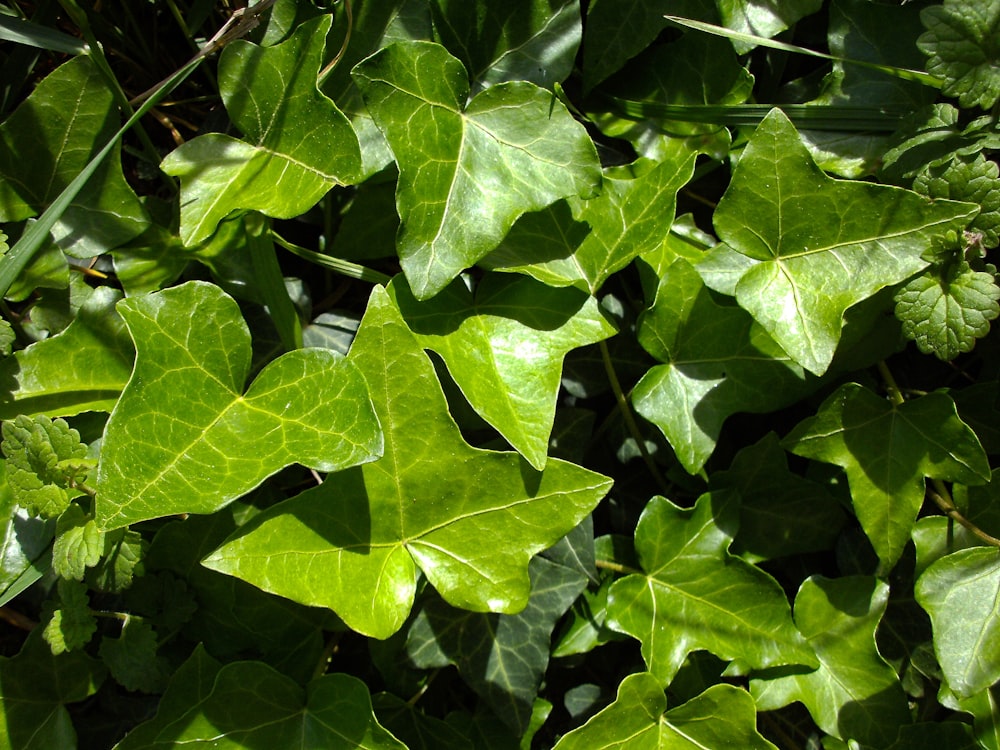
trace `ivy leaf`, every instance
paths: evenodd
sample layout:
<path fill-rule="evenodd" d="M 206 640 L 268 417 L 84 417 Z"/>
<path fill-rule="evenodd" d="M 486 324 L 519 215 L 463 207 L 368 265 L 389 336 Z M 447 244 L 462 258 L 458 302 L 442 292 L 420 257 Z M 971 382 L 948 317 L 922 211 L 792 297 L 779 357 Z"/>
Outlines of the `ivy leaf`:
<path fill-rule="evenodd" d="M 360 680 L 345 674 L 331 674 L 312 681 L 305 688 L 263 663 L 250 661 L 232 663 L 222 666 L 199 648 L 173 677 L 154 718 L 138 726 L 115 746 L 115 750 L 164 749 L 186 744 L 211 746 L 223 750 L 241 750 L 247 747 L 320 747 L 332 750 L 406 750 L 404 746 L 379 724 L 373 714 L 368 690 Z"/>
<path fill-rule="evenodd" d="M 803 703 L 818 726 L 826 733 L 845 740 L 852 739 L 866 746 L 884 747 L 895 740 L 899 728 L 911 723 L 906 697 L 893 668 L 879 655 L 875 641 L 875 631 L 887 605 L 890 586 L 874 578 L 858 576 L 833 580 L 813 575 L 801 584 L 794 606 L 796 624 L 812 646 L 820 662 L 819 669 L 806 673 L 790 673 L 770 679 L 751 679 L 750 688 L 760 711 L 772 710 L 797 700 Z"/>
<path fill-rule="evenodd" d="M 156 635 L 151 626 L 139 618 L 132 616 L 126 618 L 119 638 L 102 637 L 98 653 L 114 679 L 129 691 L 139 691 L 153 693 L 162 692 L 168 677 L 165 665 L 157 659 L 157 644 Z"/>
<path fill-rule="evenodd" d="M 115 133 L 118 128 L 115 101 L 105 79 L 90 55 L 80 55 L 70 60 L 40 81 L 34 91 L 0 127 L 0 221 L 18 221 L 36 216 L 50 205 Z M 116 146 L 112 155 L 105 160 L 53 227 L 52 237 L 60 248 L 77 257 L 92 257 L 122 244 L 142 233 L 149 223 L 141 203 L 124 178 L 119 155 L 120 146 Z"/>
<path fill-rule="evenodd" d="M 81 442 L 79 434 L 62 419 L 52 420 L 42 414 L 34 417 L 19 415 L 13 420 L 4 420 L 2 427 L 3 440 L 0 446 L 7 458 L 8 480 L 16 502 L 32 514 L 48 518 L 55 518 L 65 510 L 73 498 L 84 494 L 75 485 L 75 480 L 86 467 L 87 446 Z"/>
<path fill-rule="evenodd" d="M 1000 186 L 998 180 L 1000 169 L 995 162 L 987 160 L 981 152 L 969 155 L 954 154 L 951 159 L 940 165 L 928 165 L 913 180 L 913 189 L 932 197 L 958 200 L 978 204 L 981 210 L 970 226 L 969 232 L 980 233 L 983 246 L 990 248 L 1000 245 Z"/>
<path fill-rule="evenodd" d="M 14 494 L 7 481 L 9 465 L 6 461 L 0 461 L 0 607 L 19 593 L 19 588 L 27 580 L 23 576 L 35 576 L 27 585 L 38 579 L 48 567 L 45 558 L 53 537 L 55 522 L 32 517 L 14 501 Z"/>
<path fill-rule="evenodd" d="M 943 94 L 957 98 L 963 108 L 979 107 L 990 110 L 1000 98 L 1000 75 L 996 74 L 1000 61 L 1000 8 L 990 0 L 946 0 L 943 4 L 926 8 L 921 11 L 921 19 L 928 30 L 917 39 L 918 48 L 928 56 L 927 71 L 944 79 Z"/>
<path fill-rule="evenodd" d="M 42 413 L 52 416 L 70 416 L 86 411 L 111 411 L 131 373 L 134 351 L 122 320 L 113 308 L 123 295 L 110 287 L 99 287 L 85 300 L 66 329 L 55 335 L 36 342 L 0 363 L 0 378 L 7 386 L 0 394 L 0 417 L 10 419 L 19 414 L 31 415 Z"/>
<path fill-rule="evenodd" d="M 915 342 L 919 350 L 926 354 L 933 354 L 942 360 L 949 361 L 974 348 L 976 340 L 986 336 L 990 328 L 990 321 L 1000 316 L 1000 288 L 996 284 L 992 274 L 973 271 L 967 262 L 948 263 L 942 268 L 919 275 L 902 287 L 896 295 L 896 316 L 902 321 L 904 334 Z"/>
<path fill-rule="evenodd" d="M 665 711 L 667 704 L 662 685 L 656 677 L 647 673 L 638 673 L 626 677 L 619 686 L 616 700 L 582 726 L 565 735 L 555 746 L 555 750 L 604 750 L 612 748 L 627 748 L 637 750 L 692 750 L 729 747 L 751 750 L 777 750 L 774 746 L 757 732 L 755 703 L 747 691 L 728 685 L 716 685 L 678 707 Z"/>
<path fill-rule="evenodd" d="M 185 245 L 192 246 L 211 236 L 219 222 L 234 210 L 256 210 L 274 218 L 293 218 L 308 210 L 335 185 L 353 183 L 361 174 L 361 156 L 357 138 L 346 117 L 317 87 L 317 74 L 321 65 L 332 17 L 325 15 L 301 24 L 287 40 L 267 48 L 240 39 L 227 45 L 219 64 L 219 88 L 227 110 L 234 124 L 244 133 L 247 141 L 216 133 L 200 136 L 182 145 L 163 160 L 161 167 L 166 173 L 182 179 L 180 234 Z"/>
<path fill-rule="evenodd" d="M 955 721 L 928 722 L 900 727 L 898 738 L 887 750 L 937 750 L 942 747 L 951 750 L 982 750 L 983 746 L 977 743 L 971 728 L 966 724 Z"/>
<path fill-rule="evenodd" d="M 104 533 L 99 530 L 91 517 L 86 514 L 79 504 L 71 503 L 58 518 L 56 528 L 56 536 L 53 546 L 52 567 L 54 572 L 63 578 L 78 581 L 82 581 L 87 568 L 97 565 L 104 550 Z"/>
<path fill-rule="evenodd" d="M 896 405 L 856 384 L 850 383 L 842 386 L 821 405 L 816 415 L 800 423 L 784 440 L 785 447 L 798 455 L 842 466 L 847 473 L 854 509 L 885 570 L 891 569 L 908 541 L 925 493 L 925 477 L 975 484 L 985 483 L 990 477 L 989 465 L 975 434 L 958 416 L 954 403 L 946 393 L 936 392 Z"/>
<path fill-rule="evenodd" d="M 58 605 L 52 612 L 51 616 L 43 631 L 44 638 L 51 648 L 52 654 L 57 655 L 82 648 L 89 642 L 97 628 L 96 619 L 89 606 L 89 598 L 84 584 L 60 578 L 57 586 L 58 596 Z"/>
<path fill-rule="evenodd" d="M 353 75 L 371 113 L 393 151 L 400 173 L 395 202 L 402 223 L 396 240 L 402 268 L 418 300 L 430 298 L 445 288 L 458 273 L 493 250 L 522 213 L 538 210 L 567 196 L 594 194 L 599 186 L 600 172 L 596 151 L 585 130 L 552 94 L 524 81 L 494 85 L 469 100 L 468 76 L 461 63 L 440 46 L 429 42 L 400 42 L 385 47 L 355 67 Z"/>
<path fill-rule="evenodd" d="M 472 2 L 465 0 L 436 0 L 429 5 L 435 21 L 435 29 L 440 40 L 464 65 L 477 89 L 508 81 L 525 80 L 545 88 L 566 79 L 571 73 L 582 34 L 579 4 L 577 0 L 516 0 L 499 4 L 484 1 Z"/>
<path fill-rule="evenodd" d="M 822 6 L 822 0 L 791 0 L 777 4 L 764 0 L 715 0 L 724 26 L 736 32 L 770 38 L 789 28 L 801 19 L 819 11 Z M 757 45 L 751 41 L 733 40 L 733 46 L 738 54 L 745 54 Z"/>
<path fill-rule="evenodd" d="M 135 369 L 106 427 L 98 476 L 96 521 L 105 531 L 147 519 L 179 513 L 210 513 L 239 497 L 285 466 L 296 462 L 321 471 L 333 471 L 375 458 L 382 444 L 376 416 L 369 405 L 364 379 L 343 356 L 326 349 L 299 349 L 268 363 L 244 395 L 242 389 L 250 367 L 250 336 L 235 301 L 211 283 L 191 282 L 150 295 L 128 298 L 118 306 L 138 349 Z"/>
<path fill-rule="evenodd" d="M 554 544 L 589 514 L 610 488 L 611 480 L 566 462 L 550 458 L 543 473 L 533 471 L 519 455 L 471 448 L 462 438 L 450 415 L 431 363 L 384 290 L 376 286 L 349 357 L 365 375 L 385 437 L 384 457 L 372 464 L 328 478 L 322 485 L 266 510 L 241 528 L 202 564 L 296 601 L 332 608 L 354 631 L 384 639 L 400 628 L 413 605 L 418 567 L 449 605 L 475 611 L 515 613 L 527 606 L 530 589 L 528 562 L 534 554 Z"/>
<path fill-rule="evenodd" d="M 969 697 L 993 685 L 1000 677 L 1000 647 L 996 638 L 1000 629 L 1000 617 L 996 610 L 996 602 L 1000 594 L 1000 558 L 995 548 L 974 547 L 947 555 L 929 566 L 916 582 L 915 593 L 917 601 L 930 615 L 934 634 L 934 649 L 949 687 L 961 697 Z"/>
<path fill-rule="evenodd" d="M 655 250 L 662 245 L 669 226 L 663 217 L 673 217 L 676 207 L 676 194 L 692 177 L 695 155 L 678 148 L 660 162 L 640 158 L 631 164 L 605 170 L 600 195 L 589 200 L 574 199 L 522 217 L 514 226 L 497 249 L 484 258 L 481 264 L 488 268 L 525 273 L 550 286 L 575 286 L 594 295 L 610 276 L 623 268 L 641 254 Z M 571 208 L 572 216 L 565 210 Z"/>
<path fill-rule="evenodd" d="M 464 680 L 519 737 L 528 729 L 537 693 L 548 664 L 551 635 L 556 623 L 586 586 L 586 579 L 575 571 L 536 557 L 530 562 L 531 594 L 525 610 L 515 615 L 460 612 L 436 598 L 429 599 L 419 610 L 408 631 L 406 647 L 410 661 L 420 669 L 439 668 L 454 664 Z"/>
<path fill-rule="evenodd" d="M 384 692 L 372 696 L 373 707 L 379 722 L 404 743 L 409 750 L 473 750 L 473 747 L 465 736 L 441 720 L 427 715 L 414 706 L 390 693 Z"/>
<path fill-rule="evenodd" d="M 662 686 L 670 682 L 689 653 L 703 648 L 726 660 L 738 659 L 756 668 L 785 664 L 815 664 L 815 658 L 793 624 L 787 601 L 778 583 L 765 572 L 727 553 L 739 514 L 737 495 L 727 491 L 702 495 L 693 509 L 683 510 L 661 496 L 651 499 L 642 513 L 635 534 L 635 544 L 644 573 L 629 575 L 615 582 L 609 594 L 607 625 L 640 640 L 646 665 Z M 661 612 L 672 613 L 667 619 Z"/>
<path fill-rule="evenodd" d="M 880 289 L 905 280 L 929 265 L 920 255 L 933 247 L 935 238 L 947 232 L 959 232 L 978 212 L 975 206 L 947 201 L 932 202 L 918 194 L 896 187 L 828 178 L 815 164 L 789 120 L 780 110 L 772 110 L 756 129 L 738 163 L 730 183 L 714 214 L 714 225 L 721 240 L 744 257 L 734 292 L 740 306 L 747 310 L 795 361 L 818 375 L 828 368 L 840 339 L 844 313 L 851 306 L 875 294 Z"/>
<path fill-rule="evenodd" d="M 27 639 L 17 655 L 9 658 L 0 657 L 0 739 L 6 742 L 5 746 L 22 750 L 50 750 L 54 748 L 76 748 L 76 734 L 69 714 L 64 704 L 82 701 L 95 694 L 106 676 L 106 668 L 97 660 L 80 651 L 54 655 L 37 628 Z"/>
<path fill-rule="evenodd" d="M 692 474 L 699 472 L 713 452 L 725 421 L 735 412 L 768 412 L 792 402 L 815 387 L 815 379 L 808 376 L 742 308 L 718 304 L 696 271 L 685 259 L 676 260 L 661 277 L 653 304 L 640 319 L 637 339 L 651 355 L 665 364 L 652 367 L 633 389 L 632 402 L 638 413 L 661 429 L 685 470 Z"/>
<path fill-rule="evenodd" d="M 538 470 L 545 468 L 549 438 L 553 427 L 564 357 L 570 350 L 606 339 L 615 333 L 615 327 L 603 316 L 596 299 L 574 289 L 548 287 L 529 278 L 488 274 L 472 292 L 462 280 L 457 280 L 430 301 L 418 302 L 403 279 L 395 279 L 388 290 L 420 344 L 442 356 L 451 375 L 477 413 L 491 424 Z"/>

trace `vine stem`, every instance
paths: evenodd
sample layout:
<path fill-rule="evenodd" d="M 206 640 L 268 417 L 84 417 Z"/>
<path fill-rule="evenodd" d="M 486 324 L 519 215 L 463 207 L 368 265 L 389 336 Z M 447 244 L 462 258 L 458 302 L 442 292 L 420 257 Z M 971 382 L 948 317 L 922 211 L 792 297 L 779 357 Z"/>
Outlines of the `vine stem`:
<path fill-rule="evenodd" d="M 630 434 L 635 441 L 643 459 L 664 494 L 669 494 L 670 485 L 660 471 L 646 447 L 645 442 L 638 425 L 630 408 L 617 376 L 606 341 L 601 340 L 599 344 L 603 363 L 620 411 Z"/>
<path fill-rule="evenodd" d="M 595 561 L 595 565 L 598 569 L 609 570 L 613 572 L 628 575 L 632 574 L 645 575 L 643 571 L 635 569 L 623 564 L 608 560 L 596 559 Z"/>
<path fill-rule="evenodd" d="M 329 664 L 338 648 L 342 633 L 334 632 L 326 643 L 322 654 L 316 666 L 312 675 L 312 679 L 317 679 L 325 674 Z"/>

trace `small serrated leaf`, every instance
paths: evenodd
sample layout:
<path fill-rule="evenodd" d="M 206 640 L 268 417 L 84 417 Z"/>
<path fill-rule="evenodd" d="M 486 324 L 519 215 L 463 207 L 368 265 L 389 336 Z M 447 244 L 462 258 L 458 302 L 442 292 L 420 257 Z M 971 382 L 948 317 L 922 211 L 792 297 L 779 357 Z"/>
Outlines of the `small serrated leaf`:
<path fill-rule="evenodd" d="M 157 641 L 156 634 L 151 626 L 140 618 L 128 617 L 124 623 L 120 638 L 103 637 L 98 653 L 115 680 L 128 690 L 154 693 L 159 692 L 165 687 L 168 675 L 164 664 L 157 657 Z"/>
<path fill-rule="evenodd" d="M 8 461 L 8 480 L 14 493 L 15 501 L 34 515 L 52 518 L 59 516 L 68 506 L 70 501 L 84 493 L 72 485 L 85 465 L 87 446 L 81 442 L 79 434 L 62 419 L 52 420 L 42 414 L 31 417 L 19 415 L 13 420 L 5 420 L 2 424 L 3 441 L 0 446 Z"/>
<path fill-rule="evenodd" d="M 53 612 L 51 618 L 44 628 L 43 634 L 45 639 L 49 644 L 54 655 L 81 648 L 89 642 L 97 627 L 96 620 L 90 608 L 86 587 L 81 583 L 60 578 L 57 586 L 58 596 L 58 606 Z"/>
<path fill-rule="evenodd" d="M 996 284 L 992 274 L 973 271 L 968 263 L 962 262 L 943 268 L 934 269 L 911 280 L 896 295 L 896 317 L 901 320 L 903 333 L 915 342 L 919 350 L 926 354 L 932 353 L 941 360 L 949 361 L 961 354 L 972 350 L 977 339 L 983 338 L 990 330 L 990 321 L 1000 316 L 1000 288 Z"/>
<path fill-rule="evenodd" d="M 73 503 L 59 516 L 56 527 L 56 537 L 53 545 L 52 568 L 61 577 L 81 582 L 87 569 L 98 564 L 104 551 L 104 533 L 98 529 L 92 517 L 89 517 L 79 505 Z"/>
<path fill-rule="evenodd" d="M 984 246 L 988 248 L 996 247 L 1000 239 L 1000 183 L 998 177 L 1000 170 L 996 162 L 989 160 L 981 153 L 963 155 L 955 153 L 951 159 L 941 164 L 926 166 L 914 179 L 913 188 L 933 198 L 943 198 L 974 203 L 980 205 L 980 212 L 972 222 L 968 231 L 978 233 Z"/>
<path fill-rule="evenodd" d="M 962 108 L 977 106 L 989 110 L 1000 98 L 1000 7 L 994 0 L 945 0 L 943 4 L 929 7 L 921 11 L 921 19 L 928 30 L 917 39 L 917 46 L 928 56 L 927 71 L 944 79 L 943 93 L 958 98 Z"/>

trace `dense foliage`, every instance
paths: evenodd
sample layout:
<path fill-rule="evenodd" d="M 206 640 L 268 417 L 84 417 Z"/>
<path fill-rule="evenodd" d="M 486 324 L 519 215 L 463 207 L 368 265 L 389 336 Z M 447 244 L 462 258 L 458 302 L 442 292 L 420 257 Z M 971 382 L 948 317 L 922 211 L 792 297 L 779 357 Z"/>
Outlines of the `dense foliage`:
<path fill-rule="evenodd" d="M 1000 311 L 993 252 L 1000 242 L 1000 5 L 994 0 L 327 0 L 264 0 L 244 9 L 212 0 L 41 0 L 0 2 L 0 349 L 0 737 L 14 750 L 61 748 L 739 748 L 1000 749 L 1000 486 L 990 481 L 1000 450 L 1000 340 L 990 327 Z"/>

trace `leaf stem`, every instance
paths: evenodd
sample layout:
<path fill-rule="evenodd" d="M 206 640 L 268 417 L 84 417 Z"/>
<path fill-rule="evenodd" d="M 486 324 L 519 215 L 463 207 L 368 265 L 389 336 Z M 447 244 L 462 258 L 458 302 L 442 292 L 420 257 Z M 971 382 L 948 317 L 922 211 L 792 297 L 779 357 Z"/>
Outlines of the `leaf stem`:
<path fill-rule="evenodd" d="M 340 640 L 343 634 L 340 632 L 334 632 L 327 641 L 322 654 L 312 674 L 312 679 L 317 679 L 324 675 L 334 654 L 337 652 Z"/>
<path fill-rule="evenodd" d="M 646 447 L 645 440 L 633 415 L 619 381 L 606 342 L 602 340 L 599 344 L 603 363 L 620 411 L 630 434 L 636 442 L 639 452 L 654 478 L 664 494 L 669 494 L 670 485 L 662 474 Z"/>
<path fill-rule="evenodd" d="M 903 394 L 890 370 L 884 360 L 880 360 L 877 365 L 879 372 L 883 379 L 885 384 L 887 393 L 894 406 L 901 406 L 905 401 Z"/>
<path fill-rule="evenodd" d="M 345 276 L 370 283 L 382 285 L 388 284 L 392 277 L 364 266 L 330 256 L 299 246 L 284 239 L 272 230 L 271 234 L 276 244 L 306 260 Z"/>
<path fill-rule="evenodd" d="M 930 479 L 933 489 L 929 490 L 929 495 L 948 518 L 959 523 L 979 539 L 990 546 L 1000 547 L 1000 540 L 982 530 L 962 514 L 955 505 L 949 492 L 942 481 L 938 479 Z"/>
<path fill-rule="evenodd" d="M 321 86 L 326 80 L 336 67 L 344 55 L 346 51 L 352 35 L 353 27 L 353 17 L 351 0 L 343 0 L 346 14 L 347 26 L 345 37 L 339 50 L 334 57 L 320 72 L 318 76 L 318 84 Z"/>
<path fill-rule="evenodd" d="M 623 564 L 608 560 L 596 559 L 595 562 L 595 567 L 599 569 L 608 570 L 625 575 L 629 575 L 633 574 L 640 575 L 646 575 L 643 571 L 632 568 Z"/>

